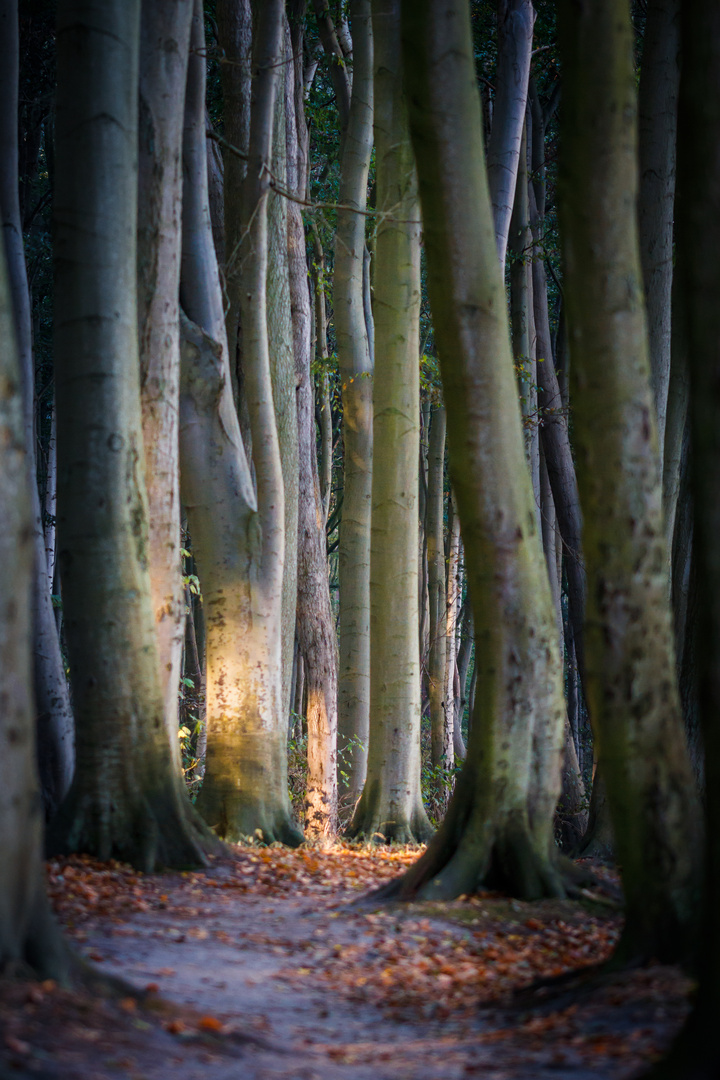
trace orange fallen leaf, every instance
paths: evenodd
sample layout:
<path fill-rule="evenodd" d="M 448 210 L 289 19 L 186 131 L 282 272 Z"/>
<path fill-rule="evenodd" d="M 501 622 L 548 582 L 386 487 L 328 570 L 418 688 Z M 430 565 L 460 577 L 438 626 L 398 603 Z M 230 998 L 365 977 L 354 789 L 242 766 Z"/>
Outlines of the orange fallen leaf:
<path fill-rule="evenodd" d="M 198 1022 L 198 1026 L 201 1030 L 214 1031 L 221 1031 L 224 1025 L 220 1020 L 215 1017 L 207 1015 L 200 1018 Z"/>

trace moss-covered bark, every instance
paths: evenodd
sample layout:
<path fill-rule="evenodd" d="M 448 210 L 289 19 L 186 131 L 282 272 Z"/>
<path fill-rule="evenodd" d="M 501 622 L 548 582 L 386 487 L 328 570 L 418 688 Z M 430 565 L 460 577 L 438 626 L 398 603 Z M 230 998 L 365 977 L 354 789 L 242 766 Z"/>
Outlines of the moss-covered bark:
<path fill-rule="evenodd" d="M 530 477 L 525 461 L 522 428 L 482 145 L 482 116 L 475 78 L 469 11 L 463 0 L 409 0 L 403 7 L 403 46 L 412 138 L 419 175 L 428 268 L 428 286 L 439 352 L 448 422 L 450 472 L 462 529 L 475 630 L 477 689 L 466 760 L 444 822 L 427 852 L 395 888 L 396 894 L 453 897 L 490 882 L 522 896 L 562 895 L 564 886 L 555 864 L 552 822 L 559 787 L 564 711 L 557 632 L 537 523 Z"/>
<path fill-rule="evenodd" d="M 577 468 L 584 525 L 583 546 L 587 579 L 586 657 L 587 691 L 626 896 L 627 920 L 619 955 L 675 959 L 686 955 L 695 929 L 698 893 L 699 810 L 682 727 L 676 685 L 655 415 L 651 391 L 636 214 L 637 178 L 637 122 L 632 30 L 627 0 L 606 0 L 592 5 L 561 4 L 560 28 L 566 91 L 562 114 L 563 151 L 559 181 Z"/>

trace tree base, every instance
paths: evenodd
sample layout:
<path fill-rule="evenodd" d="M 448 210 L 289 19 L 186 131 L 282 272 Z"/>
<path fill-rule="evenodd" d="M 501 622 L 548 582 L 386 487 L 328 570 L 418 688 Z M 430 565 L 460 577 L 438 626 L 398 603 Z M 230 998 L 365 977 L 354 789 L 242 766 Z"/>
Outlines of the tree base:
<path fill-rule="evenodd" d="M 420 800 L 407 814 L 398 813 L 396 808 L 381 804 L 376 785 L 374 792 L 366 782 L 364 791 L 357 805 L 345 835 L 350 839 L 364 839 L 372 843 L 397 843 L 401 844 L 422 843 L 429 841 L 434 832 Z"/>
<path fill-rule="evenodd" d="M 287 798 L 248 798 L 247 794 L 235 790 L 228 792 L 220 790 L 206 779 L 197 800 L 196 807 L 215 834 L 227 843 L 240 843 L 260 841 L 265 844 L 278 842 L 293 848 L 300 846 L 304 841 L 303 833 L 293 819 Z"/>
<path fill-rule="evenodd" d="M 83 852 L 105 862 L 114 859 L 125 862 L 146 873 L 167 869 L 189 869 L 208 865 L 207 855 L 221 848 L 219 840 L 206 826 L 181 788 L 182 779 L 169 778 L 166 785 L 150 794 L 135 793 L 114 799 L 105 792 L 81 789 L 77 777 L 57 815 L 48 828 L 46 846 L 48 856 Z"/>
<path fill-rule="evenodd" d="M 485 822 L 476 832 L 471 818 L 459 821 L 457 797 L 453 802 L 443 824 L 420 859 L 404 874 L 374 894 L 374 898 L 393 900 L 451 900 L 463 895 L 470 895 L 481 889 L 492 889 L 520 899 L 564 898 L 569 894 L 570 875 L 560 856 L 555 854 L 550 841 L 541 851 L 521 815 L 509 815 L 499 823 Z"/>

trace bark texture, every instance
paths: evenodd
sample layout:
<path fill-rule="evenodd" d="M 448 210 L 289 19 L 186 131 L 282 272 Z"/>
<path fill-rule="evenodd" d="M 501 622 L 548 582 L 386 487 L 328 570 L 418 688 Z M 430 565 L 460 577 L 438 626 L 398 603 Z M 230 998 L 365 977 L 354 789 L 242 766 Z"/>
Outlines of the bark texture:
<path fill-rule="evenodd" d="M 168 742 L 149 576 L 147 503 L 140 407 L 136 270 L 139 7 L 137 0 L 69 0 L 59 5 L 55 207 L 55 342 L 58 421 L 58 538 L 67 641 L 77 726 L 77 765 L 72 787 L 52 826 L 51 847 L 129 861 L 143 870 L 202 863 L 211 838 L 190 804 Z"/>
<path fill-rule="evenodd" d="M 689 954 L 698 897 L 698 806 L 680 718 L 667 583 L 656 426 L 651 391 L 635 205 L 637 190 L 637 120 L 630 15 L 625 0 L 605 0 L 582 8 L 565 1 L 561 7 L 561 45 L 567 91 L 562 114 L 561 210 L 578 478 L 584 521 L 583 543 L 588 581 L 586 660 L 588 698 L 623 877 L 627 919 L 619 955 L 676 959 Z"/>
<path fill-rule="evenodd" d="M 487 167 L 498 254 L 503 280 L 508 238 L 513 207 L 526 109 L 535 14 L 531 0 L 501 0 L 498 4 L 498 58 L 496 78 L 496 91 L 491 132 L 487 155 Z"/>
<path fill-rule="evenodd" d="M 308 770 L 305 806 L 305 834 L 310 839 L 327 839 L 337 830 L 337 648 L 334 619 L 331 607 L 325 535 L 325 516 L 318 473 L 315 428 L 315 411 L 311 363 L 311 310 L 303 225 L 299 204 L 290 202 L 288 206 L 288 242 L 298 420 L 299 496 L 297 568 L 297 635 L 303 659 L 307 692 Z M 297 19 L 287 50 L 286 88 L 288 139 L 288 183 L 291 191 L 303 199 L 306 193 L 307 153 L 307 130 L 304 113 L 301 57 L 302 53 L 302 31 Z"/>
<path fill-rule="evenodd" d="M 36 710 L 38 756 L 42 794 L 47 817 L 52 816 L 69 789 L 74 767 L 74 725 L 54 612 L 51 600 L 52 582 L 48 583 L 44 528 L 36 475 L 35 392 L 30 301 L 24 250 L 18 186 L 18 100 L 19 50 L 17 1 L 3 0 L 0 10 L 1 26 L 0 49 L 0 211 L 22 384 L 24 425 L 34 537 L 33 618 L 32 622 L 34 699 Z"/>
<path fill-rule="evenodd" d="M 678 179 L 684 197 L 678 207 L 677 238 L 678 296 L 686 312 L 691 378 L 695 500 L 696 551 L 701 588 L 698 595 L 698 624 L 699 706 L 706 760 L 705 811 L 706 826 L 705 883 L 701 930 L 700 979 L 694 1008 L 667 1059 L 651 1075 L 660 1080 L 710 1080 L 720 1073 L 720 1052 L 717 1039 L 717 1018 L 720 1005 L 720 930 L 717 919 L 720 889 L 720 745 L 717 718 L 720 705 L 720 563 L 717 542 L 720 505 L 720 442 L 718 434 L 720 355 L 720 309 L 717 302 L 720 278 L 717 256 L 720 192 L 720 9 L 701 0 L 690 0 L 682 6 L 683 69 L 680 92 L 678 158 Z"/>
<path fill-rule="evenodd" d="M 447 609 L 444 530 L 444 480 L 446 425 L 446 413 L 443 406 L 433 409 L 431 417 L 428 453 L 426 528 L 429 610 L 429 639 L 428 672 L 431 735 L 431 759 L 433 766 L 448 766 L 452 752 L 452 730 L 448 730 L 444 708 L 447 646 L 446 623 Z"/>
<path fill-rule="evenodd" d="M 3 524 L 0 540 L 3 573 L 0 579 L 0 647 L 4 661 L 0 667 L 0 746 L 7 771 L 0 789 L 0 807 L 4 823 L 0 853 L 3 869 L 0 893 L 0 964 L 5 972 L 17 971 L 66 983 L 69 972 L 69 957 L 45 895 L 43 859 L 43 822 L 35 759 L 35 729 L 32 690 L 31 611 L 35 550 L 20 371 L 12 297 L 3 239 L 0 243 L 0 507 Z M 0 35 L 8 30 L 7 20 L 17 15 L 5 1 L 0 6 Z"/>
<path fill-rule="evenodd" d="M 673 258 L 673 231 L 678 93 L 680 72 L 680 0 L 652 0 L 648 5 L 640 76 L 638 110 L 640 182 L 638 196 L 638 218 L 640 250 L 647 319 L 651 381 L 656 411 L 661 471 L 665 432 L 671 362 L 671 329 Z"/>
<path fill-rule="evenodd" d="M 376 238 L 374 286 L 376 363 L 373 393 L 373 437 L 375 466 L 373 470 L 370 586 L 371 620 L 370 738 L 367 780 L 350 827 L 352 834 L 403 842 L 426 839 L 431 830 L 422 801 L 420 787 L 420 677 L 418 627 L 418 531 L 420 231 L 417 185 L 402 85 L 400 34 L 400 5 L 398 0 L 374 0 L 372 10 L 375 51 L 375 135 L 377 170 L 377 206 L 381 212 Z"/>
<path fill-rule="evenodd" d="M 492 882 L 520 896 L 562 895 L 563 883 L 554 861 L 553 816 L 559 790 L 564 707 L 557 633 L 538 529 L 530 477 L 525 462 L 522 427 L 483 151 L 481 106 L 476 84 L 469 11 L 463 0 L 408 0 L 403 6 L 403 45 L 412 137 L 419 174 L 430 294 L 448 419 L 450 473 L 461 523 L 474 620 L 477 687 L 467 757 L 442 826 L 423 857 L 391 890 L 395 895 L 453 897 Z"/>
<path fill-rule="evenodd" d="M 149 530 L 148 559 L 168 736 L 174 755 L 178 753 L 178 691 L 185 619 L 185 604 L 181 574 L 178 427 L 180 360 L 178 295 L 180 274 L 183 110 L 193 0 L 181 0 L 170 6 L 151 0 L 142 5 L 139 105 L 138 318 L 143 440 L 145 453 Z"/>
<path fill-rule="evenodd" d="M 259 513 L 233 396 L 223 308 L 208 207 L 205 137 L 205 66 L 201 3 L 196 0 L 191 46 L 183 155 L 185 180 L 181 298 L 184 311 L 180 411 L 181 483 L 204 599 L 207 677 L 207 747 L 205 779 L 197 807 L 218 834 L 233 841 L 260 834 L 266 842 L 299 843 L 301 836 L 292 820 L 287 790 L 286 721 L 281 708 L 280 636 L 282 557 L 272 562 L 283 527 L 282 498 L 271 504 L 269 521 Z M 255 334 L 263 336 L 264 426 L 274 426 L 264 306 L 266 263 L 260 260 L 248 285 L 260 306 L 255 318 Z M 265 102 L 265 164 L 270 158 L 273 98 Z M 274 480 L 281 481 L 276 435 Z M 268 581 L 262 572 L 267 557 L 272 561 Z M 255 217 L 264 219 L 266 193 Z M 265 474 L 262 498 L 268 496 Z M 282 23 L 277 22 L 277 48 Z M 262 171 L 255 161 L 255 177 Z M 281 19 L 274 8 L 270 16 Z"/>
<path fill-rule="evenodd" d="M 373 31 L 369 0 L 352 0 L 351 19 L 354 48 L 354 77 L 342 154 L 339 203 L 352 209 L 338 211 L 334 258 L 333 303 L 342 399 L 344 460 L 342 516 L 339 533 L 339 612 L 338 739 L 348 778 L 349 795 L 356 799 L 360 796 L 366 777 L 370 715 L 370 539 L 373 433 L 373 370 L 371 344 L 364 309 L 364 276 L 365 216 L 360 212 L 366 208 L 368 173 L 373 142 Z"/>

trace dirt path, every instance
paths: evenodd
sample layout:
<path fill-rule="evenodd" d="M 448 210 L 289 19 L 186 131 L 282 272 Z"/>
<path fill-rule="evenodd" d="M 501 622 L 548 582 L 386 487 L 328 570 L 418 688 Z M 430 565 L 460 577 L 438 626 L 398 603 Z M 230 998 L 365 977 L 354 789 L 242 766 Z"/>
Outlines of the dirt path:
<path fill-rule="evenodd" d="M 235 861 L 218 862 L 209 873 L 142 878 L 126 868 L 105 869 L 79 860 L 51 868 L 51 881 L 61 919 L 92 963 L 137 988 L 138 994 L 113 1003 L 89 1003 L 77 1014 L 72 1000 L 51 987 L 22 1007 L 26 1028 L 14 1023 L 8 1064 L 51 1078 L 154 1080 L 331 1080 L 464 1080 L 468 1077 L 521 1080 L 630 1077 L 668 1042 L 683 1016 L 687 986 L 675 970 L 658 968 L 616 981 L 584 1001 L 573 995 L 552 1005 L 510 1009 L 510 991 L 538 976 L 604 957 L 610 950 L 619 926 L 615 915 L 593 914 L 573 903 L 522 905 L 489 895 L 463 903 L 384 910 L 355 910 L 348 904 L 372 884 L 392 876 L 411 855 L 392 859 L 351 852 L 322 854 L 244 849 Z M 147 1007 L 139 993 L 150 987 Z"/>

